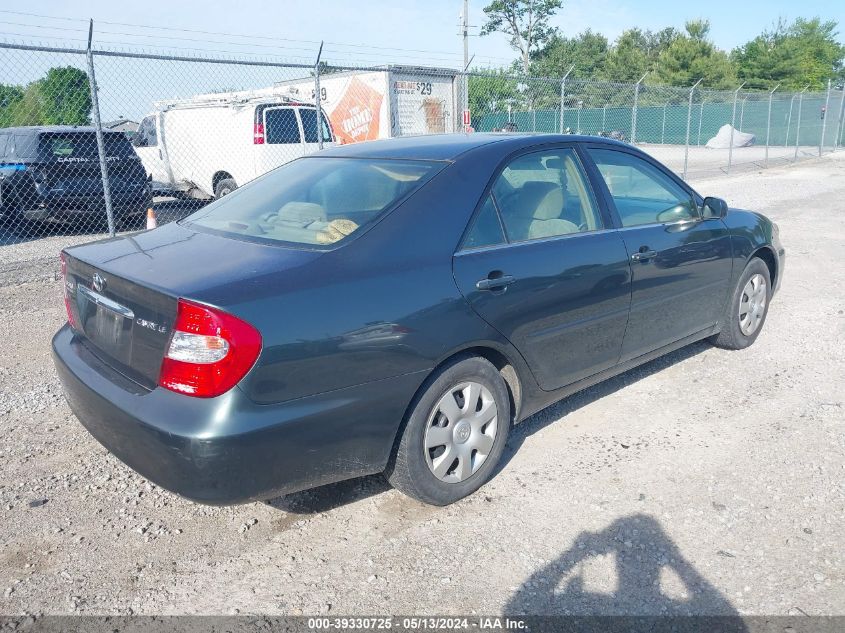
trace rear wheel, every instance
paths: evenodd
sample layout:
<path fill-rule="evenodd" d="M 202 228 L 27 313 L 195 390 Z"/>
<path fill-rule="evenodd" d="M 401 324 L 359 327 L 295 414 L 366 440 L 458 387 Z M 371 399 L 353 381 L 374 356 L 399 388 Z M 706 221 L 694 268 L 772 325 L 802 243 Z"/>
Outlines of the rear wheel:
<path fill-rule="evenodd" d="M 722 318 L 722 331 L 709 340 L 718 347 L 734 350 L 743 349 L 751 345 L 760 333 L 765 322 L 772 291 L 770 274 L 767 264 L 757 257 L 751 259 L 740 277 L 726 313 Z"/>
<path fill-rule="evenodd" d="M 423 502 L 440 506 L 452 503 L 474 492 L 490 478 L 503 452 L 510 425 L 510 404 L 505 383 L 497 369 L 485 359 L 477 357 L 464 357 L 446 366 L 430 379 L 413 404 L 394 457 L 386 472 L 389 482 L 400 491 Z"/>
<path fill-rule="evenodd" d="M 234 191 L 237 187 L 236 182 L 231 178 L 222 178 L 216 185 L 214 189 L 215 197 L 219 199 L 228 194 Z"/>

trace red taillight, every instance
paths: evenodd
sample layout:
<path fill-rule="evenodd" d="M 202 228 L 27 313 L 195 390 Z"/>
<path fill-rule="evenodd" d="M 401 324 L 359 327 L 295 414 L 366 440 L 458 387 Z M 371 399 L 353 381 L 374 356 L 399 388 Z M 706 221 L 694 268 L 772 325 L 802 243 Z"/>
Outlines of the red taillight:
<path fill-rule="evenodd" d="M 64 252 L 60 253 L 61 274 L 63 289 L 63 293 L 68 322 L 73 329 L 78 329 L 74 310 L 72 304 L 73 299 L 70 293 L 70 289 L 69 285 L 73 284 L 73 281 L 68 279 L 67 274 L 67 265 Z"/>
<path fill-rule="evenodd" d="M 260 123 L 254 123 L 254 144 L 264 144 L 265 142 L 264 125 Z"/>
<path fill-rule="evenodd" d="M 234 387 L 253 366 L 260 353 L 262 342 L 260 333 L 251 325 L 221 310 L 179 299 L 176 320 L 159 376 L 159 385 L 173 391 L 197 397 L 215 397 Z"/>

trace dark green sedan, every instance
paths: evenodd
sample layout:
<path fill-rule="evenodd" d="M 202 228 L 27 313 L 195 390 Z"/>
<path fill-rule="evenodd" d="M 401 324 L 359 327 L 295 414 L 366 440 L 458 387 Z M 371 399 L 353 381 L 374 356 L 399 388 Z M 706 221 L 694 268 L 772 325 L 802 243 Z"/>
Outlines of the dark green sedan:
<path fill-rule="evenodd" d="M 512 425 L 565 396 L 702 338 L 728 349 L 744 349 L 756 340 L 783 274 L 784 255 L 776 225 L 758 213 L 731 209 L 721 199 L 702 197 L 655 160 L 625 143 L 595 137 L 475 134 L 404 138 L 331 148 L 276 169 L 179 222 L 143 233 L 70 248 L 62 254 L 68 323 L 53 337 L 54 358 L 71 408 L 93 436 L 128 465 L 161 486 L 203 503 L 226 504 L 266 498 L 353 477 L 383 472 L 395 487 L 424 502 L 443 506 L 476 491 L 494 473 Z"/>

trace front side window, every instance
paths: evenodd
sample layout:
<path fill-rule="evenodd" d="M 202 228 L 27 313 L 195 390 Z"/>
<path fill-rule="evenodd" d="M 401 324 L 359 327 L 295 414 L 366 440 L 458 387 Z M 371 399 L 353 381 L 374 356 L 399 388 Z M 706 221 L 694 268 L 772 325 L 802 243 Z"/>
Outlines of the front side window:
<path fill-rule="evenodd" d="M 265 121 L 266 144 L 289 144 L 300 143 L 300 132 L 295 110 L 291 108 L 269 108 L 264 111 Z"/>
<path fill-rule="evenodd" d="M 304 108 L 299 110 L 304 132 L 305 143 L 318 143 L 317 117 L 315 109 Z M 321 133 L 323 142 L 332 142 L 330 130 L 327 122 L 324 116 L 320 116 L 321 123 L 319 132 Z"/>
<path fill-rule="evenodd" d="M 602 149 L 589 149 L 588 152 L 595 163 L 605 182 L 624 227 L 696 219 L 698 215 L 697 208 L 690 194 L 667 174 L 644 159 L 625 152 Z"/>
<path fill-rule="evenodd" d="M 602 228 L 602 222 L 593 196 L 576 155 L 572 149 L 556 149 L 519 156 L 506 166 L 493 185 L 492 193 L 501 216 L 509 241 L 514 242 L 592 231 Z"/>
<path fill-rule="evenodd" d="M 267 241 L 284 242 L 297 245 L 332 246 L 365 227 L 393 207 L 399 201 L 421 186 L 443 167 L 443 163 L 431 161 L 311 157 L 293 161 L 272 171 L 210 204 L 202 210 L 186 218 L 187 223 L 225 234 Z"/>

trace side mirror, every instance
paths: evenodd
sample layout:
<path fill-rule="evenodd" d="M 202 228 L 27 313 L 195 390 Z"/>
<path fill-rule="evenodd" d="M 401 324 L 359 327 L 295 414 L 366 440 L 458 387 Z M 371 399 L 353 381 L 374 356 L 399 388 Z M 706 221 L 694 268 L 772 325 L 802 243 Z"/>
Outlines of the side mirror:
<path fill-rule="evenodd" d="M 713 197 L 706 197 L 703 202 L 702 207 L 702 216 L 704 219 L 715 218 L 725 218 L 728 212 L 728 205 L 724 199 Z"/>

